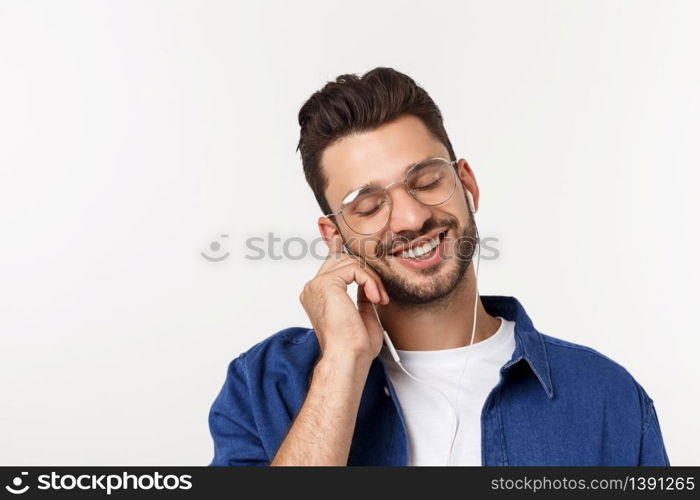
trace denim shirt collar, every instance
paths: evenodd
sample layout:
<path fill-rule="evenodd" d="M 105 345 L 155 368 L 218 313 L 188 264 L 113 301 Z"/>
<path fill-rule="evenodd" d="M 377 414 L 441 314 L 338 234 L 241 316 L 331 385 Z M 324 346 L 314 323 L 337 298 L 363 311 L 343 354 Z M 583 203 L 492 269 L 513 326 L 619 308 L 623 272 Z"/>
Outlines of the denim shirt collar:
<path fill-rule="evenodd" d="M 504 296 L 481 296 L 482 303 L 487 313 L 493 316 L 500 316 L 515 323 L 515 348 L 511 359 L 502 367 L 501 372 L 523 359 L 525 359 L 532 371 L 536 376 L 550 400 L 554 397 L 549 365 L 544 340 L 541 333 L 537 331 L 522 305 L 516 298 Z"/>

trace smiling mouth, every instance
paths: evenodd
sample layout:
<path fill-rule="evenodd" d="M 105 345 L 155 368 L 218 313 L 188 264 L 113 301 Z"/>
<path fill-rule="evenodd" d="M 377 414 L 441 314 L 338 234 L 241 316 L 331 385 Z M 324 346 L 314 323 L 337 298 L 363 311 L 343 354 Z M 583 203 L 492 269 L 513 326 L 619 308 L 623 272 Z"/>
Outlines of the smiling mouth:
<path fill-rule="evenodd" d="M 391 256 L 406 259 L 413 259 L 417 260 L 429 258 L 438 246 L 444 239 L 448 229 L 444 229 L 430 238 L 422 237 L 413 242 L 410 243 L 390 253 Z"/>

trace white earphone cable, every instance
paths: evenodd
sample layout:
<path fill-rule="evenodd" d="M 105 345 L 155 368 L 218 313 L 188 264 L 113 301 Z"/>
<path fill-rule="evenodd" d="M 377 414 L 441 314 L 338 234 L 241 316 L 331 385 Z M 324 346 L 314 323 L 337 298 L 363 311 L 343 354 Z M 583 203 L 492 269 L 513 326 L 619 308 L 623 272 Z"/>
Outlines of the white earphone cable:
<path fill-rule="evenodd" d="M 475 293 L 473 317 L 473 322 L 471 338 L 468 346 L 464 364 L 458 380 L 456 409 L 457 421 L 456 427 L 451 441 L 447 464 L 447 466 L 451 464 L 454 445 L 459 428 L 459 422 L 458 411 L 462 392 L 461 390 L 463 377 L 465 372 L 471 351 L 471 347 L 473 343 L 475 334 L 476 326 L 477 308 L 479 295 L 478 290 L 478 278 L 480 258 L 480 239 L 478 233 L 478 229 L 475 227 L 477 235 L 478 249 L 478 255 L 475 273 Z"/>
<path fill-rule="evenodd" d="M 470 348 L 473 343 L 476 327 L 476 319 L 478 300 L 479 296 L 478 291 L 478 277 L 480 258 L 480 240 L 478 230 L 475 224 L 475 230 L 477 235 L 478 255 L 475 271 L 475 291 L 473 320 L 471 338 L 467 350 L 465 361 L 458 381 L 457 394 L 457 402 L 455 406 L 442 390 L 416 377 L 406 370 L 401 361 L 386 330 L 384 330 L 384 338 L 392 356 L 399 367 L 411 378 L 439 392 L 443 398 L 447 401 L 454 413 L 452 437 L 450 443 L 450 447 L 446 465 L 451 465 L 453 449 L 459 427 L 459 415 L 458 410 L 461 397 L 461 390 L 463 375 L 464 375 L 471 350 Z"/>

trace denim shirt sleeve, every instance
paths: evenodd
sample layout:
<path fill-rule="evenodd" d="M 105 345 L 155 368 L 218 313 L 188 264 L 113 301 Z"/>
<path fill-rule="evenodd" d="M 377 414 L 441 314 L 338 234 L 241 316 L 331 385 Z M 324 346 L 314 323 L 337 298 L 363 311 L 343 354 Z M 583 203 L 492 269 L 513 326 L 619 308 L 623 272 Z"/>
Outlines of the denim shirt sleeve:
<path fill-rule="evenodd" d="M 670 466 L 670 464 L 665 447 L 657 415 L 654 406 L 653 401 L 644 390 L 641 386 L 638 386 L 642 397 L 643 409 L 643 427 L 639 460 L 638 466 Z"/>
<path fill-rule="evenodd" d="M 209 426 L 214 445 L 214 457 L 209 466 L 235 466 L 268 465 L 269 461 L 259 436 L 252 409 L 246 370 L 245 352 L 229 363 L 226 379 L 221 390 L 212 405 L 209 414 Z"/>

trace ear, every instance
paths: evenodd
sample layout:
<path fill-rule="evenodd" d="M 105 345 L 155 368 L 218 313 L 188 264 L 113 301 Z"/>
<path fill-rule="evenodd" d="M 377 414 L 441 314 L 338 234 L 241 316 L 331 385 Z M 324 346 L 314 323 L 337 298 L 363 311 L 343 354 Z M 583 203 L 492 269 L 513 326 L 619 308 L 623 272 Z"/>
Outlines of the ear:
<path fill-rule="evenodd" d="M 337 235 L 342 237 L 337 227 L 330 218 L 325 216 L 320 216 L 317 223 L 321 236 L 330 251 L 332 239 Z M 346 251 L 344 245 L 342 250 Z"/>
<path fill-rule="evenodd" d="M 479 207 L 479 190 L 474 173 L 468 163 L 463 158 L 458 160 L 456 170 L 460 181 L 462 185 L 473 197 L 474 211 L 477 211 Z"/>

